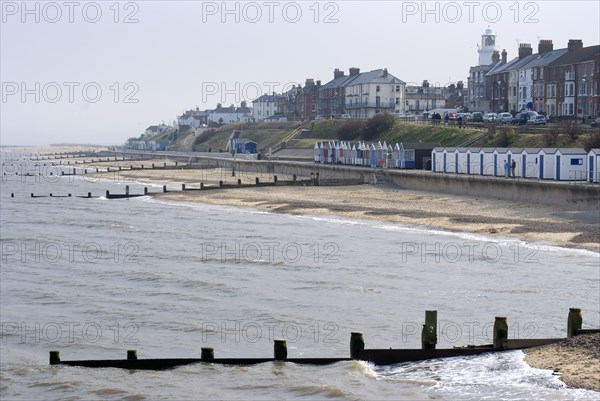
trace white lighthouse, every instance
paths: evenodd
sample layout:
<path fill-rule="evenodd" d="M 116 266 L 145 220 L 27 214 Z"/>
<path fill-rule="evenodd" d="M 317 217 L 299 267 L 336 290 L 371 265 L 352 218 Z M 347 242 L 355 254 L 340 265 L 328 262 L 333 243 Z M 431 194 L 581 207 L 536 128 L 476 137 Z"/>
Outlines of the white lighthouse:
<path fill-rule="evenodd" d="M 496 36 L 490 28 L 488 27 L 485 32 L 482 36 L 481 45 L 478 46 L 479 60 L 479 65 L 489 65 L 493 63 L 492 56 L 495 50 L 495 46 Z"/>

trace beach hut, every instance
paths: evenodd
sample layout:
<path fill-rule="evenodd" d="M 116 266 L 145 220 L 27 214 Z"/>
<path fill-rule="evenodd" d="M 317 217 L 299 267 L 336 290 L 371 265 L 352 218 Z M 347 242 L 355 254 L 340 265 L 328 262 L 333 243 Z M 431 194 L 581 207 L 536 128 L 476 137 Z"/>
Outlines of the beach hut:
<path fill-rule="evenodd" d="M 513 161 L 515 161 L 516 166 L 515 167 L 514 176 L 517 177 L 521 177 L 522 175 L 522 171 L 519 167 L 521 163 L 521 156 L 523 149 L 524 148 L 508 148 L 507 153 L 506 151 L 507 160 L 511 166 Z M 511 177 L 512 175 L 512 168 L 511 170 Z"/>
<path fill-rule="evenodd" d="M 526 178 L 539 178 L 539 171 L 538 154 L 541 148 L 525 148 L 521 150 L 520 159 L 519 157 L 520 163 L 517 160 L 517 168 L 519 171 L 516 175 Z"/>
<path fill-rule="evenodd" d="M 495 148 L 493 152 L 494 166 L 494 176 L 506 176 L 505 165 L 508 160 L 508 156 L 507 153 L 509 148 Z"/>
<path fill-rule="evenodd" d="M 459 174 L 467 174 L 468 167 L 467 166 L 468 162 L 467 153 L 469 149 L 470 148 L 461 147 L 456 149 L 455 154 L 455 161 L 456 167 L 455 165 L 456 170 L 455 172 Z"/>
<path fill-rule="evenodd" d="M 556 148 L 542 148 L 537 152 L 539 170 L 538 168 L 538 179 L 556 179 L 555 172 L 556 174 L 555 165 L 555 154 L 558 149 Z"/>
<path fill-rule="evenodd" d="M 481 148 L 468 148 L 466 152 L 466 174 L 471 175 L 481 175 L 480 163 L 480 159 L 479 155 Z"/>
<path fill-rule="evenodd" d="M 588 181 L 592 183 L 600 183 L 600 148 L 596 148 L 590 150 L 588 154 Z"/>
<path fill-rule="evenodd" d="M 494 162 L 494 148 L 482 148 L 479 153 L 480 159 L 480 174 L 488 176 L 492 175 L 496 175 L 496 165 Z"/>
<path fill-rule="evenodd" d="M 318 142 L 315 142 L 314 149 L 313 147 L 313 152 L 314 162 L 316 163 L 320 163 L 320 147 Z"/>
<path fill-rule="evenodd" d="M 431 168 L 434 173 L 436 172 L 440 172 L 444 171 L 444 161 L 443 163 L 444 148 L 440 147 L 436 147 L 432 150 L 431 155 L 432 164 L 431 162 Z"/>
<path fill-rule="evenodd" d="M 454 167 L 453 159 L 454 153 L 455 148 L 443 148 L 442 154 L 441 167 L 440 172 L 446 173 L 451 172 Z"/>
<path fill-rule="evenodd" d="M 376 146 L 373 144 L 369 144 L 371 145 L 367 145 L 369 152 L 370 160 L 369 158 L 370 167 L 375 168 L 377 165 L 377 159 Z"/>
<path fill-rule="evenodd" d="M 392 155 L 393 164 L 394 168 L 403 168 L 403 159 L 402 161 L 403 155 L 403 146 L 400 142 L 400 144 L 396 143 L 394 146 L 393 150 Z"/>
<path fill-rule="evenodd" d="M 586 179 L 587 171 L 586 161 L 588 153 L 582 148 L 559 148 L 555 153 L 555 180 L 566 180 L 585 181 Z"/>

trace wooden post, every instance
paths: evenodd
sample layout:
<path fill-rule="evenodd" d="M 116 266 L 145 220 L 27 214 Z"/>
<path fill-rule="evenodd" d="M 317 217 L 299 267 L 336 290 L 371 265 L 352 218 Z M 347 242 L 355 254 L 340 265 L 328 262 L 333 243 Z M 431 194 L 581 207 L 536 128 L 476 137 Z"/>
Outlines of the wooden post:
<path fill-rule="evenodd" d="M 200 184 L 200 188 L 201 190 L 204 189 L 204 185 L 202 181 Z"/>
<path fill-rule="evenodd" d="M 110 194 L 108 189 L 107 191 L 106 189 L 106 197 L 108 198 Z"/>
<path fill-rule="evenodd" d="M 259 177 L 256 177 L 255 180 L 256 185 L 259 185 Z"/>
<path fill-rule="evenodd" d="M 213 360 L 214 358 L 214 349 L 209 347 L 202 347 L 201 350 L 201 359 L 204 360 Z"/>
<path fill-rule="evenodd" d="M 297 180 L 297 175 L 295 174 L 293 174 L 293 181 L 296 182 Z"/>
<path fill-rule="evenodd" d="M 274 185 L 278 184 L 277 183 L 278 178 L 277 175 L 274 175 Z"/>
<path fill-rule="evenodd" d="M 136 360 L 138 359 L 137 355 L 137 351 L 135 350 L 128 350 L 127 353 L 127 360 Z"/>
<path fill-rule="evenodd" d="M 88 192 L 88 193 L 87 197 L 90 198 L 91 198 L 91 192 Z"/>
<path fill-rule="evenodd" d="M 56 350 L 54 350 L 49 352 L 49 361 L 50 365 L 56 364 L 60 362 L 60 352 Z"/>
<path fill-rule="evenodd" d="M 569 310 L 567 328 L 567 337 L 570 338 L 578 334 L 576 332 L 582 328 L 582 314 L 580 308 L 570 308 Z"/>
<path fill-rule="evenodd" d="M 437 342 L 437 311 L 433 310 L 425 311 L 425 323 L 422 330 L 422 349 L 435 349 Z"/>
<path fill-rule="evenodd" d="M 365 345 L 363 336 L 363 332 L 351 332 L 350 347 L 350 355 L 352 359 L 360 359 L 360 352 L 364 349 Z"/>
<path fill-rule="evenodd" d="M 155 167 L 155 165 L 153 162 L 152 164 L 152 169 L 156 168 Z"/>
<path fill-rule="evenodd" d="M 148 193 L 148 188 L 146 187 L 144 187 L 144 195 L 147 195 Z"/>
<path fill-rule="evenodd" d="M 175 165 L 176 168 L 178 166 L 178 162 L 176 160 Z"/>
<path fill-rule="evenodd" d="M 163 185 L 163 193 L 166 193 L 167 191 L 167 186 L 165 185 Z"/>
<path fill-rule="evenodd" d="M 237 180 L 238 186 L 241 186 L 241 179 L 239 179 Z"/>
<path fill-rule="evenodd" d="M 14 193 L 11 193 L 11 198 L 14 198 Z"/>
<path fill-rule="evenodd" d="M 184 184 L 182 184 L 182 191 L 185 191 L 186 185 Z"/>
<path fill-rule="evenodd" d="M 126 185 L 125 189 L 126 195 L 129 195 L 129 185 Z"/>
<path fill-rule="evenodd" d="M 508 330 L 507 317 L 495 317 L 495 321 L 493 329 L 494 330 L 493 339 L 493 348 L 506 348 L 507 344 L 508 336 Z"/>
<path fill-rule="evenodd" d="M 286 340 L 274 340 L 274 358 L 277 360 L 283 360 L 287 359 L 287 347 Z"/>
<path fill-rule="evenodd" d="M 34 193 L 32 193 L 30 194 L 32 198 L 34 197 Z"/>
<path fill-rule="evenodd" d="M 164 163 L 164 168 L 168 167 L 167 166 L 167 164 L 165 161 Z"/>
<path fill-rule="evenodd" d="M 49 195 L 51 198 L 53 196 L 51 192 Z"/>
<path fill-rule="evenodd" d="M 320 181 L 319 172 L 317 172 L 316 175 L 316 185 L 319 186 L 320 186 Z"/>
<path fill-rule="evenodd" d="M 219 187 L 223 187 L 223 182 L 221 179 L 219 182 Z"/>

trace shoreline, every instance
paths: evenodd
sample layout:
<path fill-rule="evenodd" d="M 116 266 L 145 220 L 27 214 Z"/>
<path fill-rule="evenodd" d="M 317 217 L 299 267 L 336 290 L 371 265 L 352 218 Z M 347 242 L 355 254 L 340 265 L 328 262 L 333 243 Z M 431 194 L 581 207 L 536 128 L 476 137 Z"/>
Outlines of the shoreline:
<path fill-rule="evenodd" d="M 569 387 L 589 390 L 600 392 L 600 333 L 594 334 L 584 334 L 573 337 L 554 344 L 523 350 L 525 354 L 524 361 L 532 368 L 552 370 L 560 375 L 560 379 Z"/>
<path fill-rule="evenodd" d="M 489 237 L 500 236 L 538 245 L 546 245 L 600 252 L 600 217 L 596 211 L 586 212 L 574 212 L 554 207 L 510 203 L 502 200 L 484 199 L 411 190 L 403 190 L 392 184 L 366 184 L 357 186 L 315 187 L 290 186 L 251 188 L 230 188 L 221 190 L 159 193 L 149 195 L 155 198 L 178 202 L 211 204 L 255 209 L 276 213 L 321 216 L 327 215 L 345 218 L 393 223 L 426 229 L 432 229 L 455 233 L 466 233 Z"/>

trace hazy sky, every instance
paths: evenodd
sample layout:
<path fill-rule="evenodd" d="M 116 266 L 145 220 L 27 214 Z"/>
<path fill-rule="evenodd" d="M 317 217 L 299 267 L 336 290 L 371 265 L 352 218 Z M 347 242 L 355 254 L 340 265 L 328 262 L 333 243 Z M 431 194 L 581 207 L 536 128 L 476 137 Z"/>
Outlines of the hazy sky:
<path fill-rule="evenodd" d="M 389 1 L 306 1 L 209 2 L 195 1 L 67 1 L 50 2 L 1 1 L 0 70 L 2 89 L 0 121 L 0 145 L 40 145 L 54 143 L 122 144 L 128 137 L 140 135 L 148 125 L 172 122 L 177 115 L 190 108 L 214 108 L 218 102 L 227 105 L 265 93 L 313 78 L 325 83 L 333 78 L 333 69 L 357 67 L 364 71 L 383 68 L 406 83 L 420 83 L 424 78 L 439 85 L 466 79 L 469 67 L 477 63 L 477 45 L 488 24 L 497 34 L 496 49 L 507 49 L 509 61 L 516 55 L 518 43 L 531 43 L 536 52 L 538 39 L 552 39 L 556 48 L 565 48 L 569 39 L 582 39 L 585 46 L 600 44 L 599 1 L 459 1 L 453 2 Z"/>

